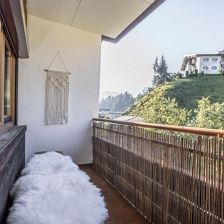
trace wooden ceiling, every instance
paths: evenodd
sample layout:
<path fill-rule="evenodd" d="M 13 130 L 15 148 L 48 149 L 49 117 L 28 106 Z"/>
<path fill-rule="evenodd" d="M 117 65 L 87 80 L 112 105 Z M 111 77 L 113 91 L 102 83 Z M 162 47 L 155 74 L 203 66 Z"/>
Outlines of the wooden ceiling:
<path fill-rule="evenodd" d="M 28 0 L 28 14 L 42 18 L 48 20 L 60 23 L 70 26 L 78 28 L 91 32 L 99 34 L 111 38 L 115 38 L 123 31 L 137 18 L 146 10 L 150 8 L 155 2 L 162 1 L 158 0 Z"/>

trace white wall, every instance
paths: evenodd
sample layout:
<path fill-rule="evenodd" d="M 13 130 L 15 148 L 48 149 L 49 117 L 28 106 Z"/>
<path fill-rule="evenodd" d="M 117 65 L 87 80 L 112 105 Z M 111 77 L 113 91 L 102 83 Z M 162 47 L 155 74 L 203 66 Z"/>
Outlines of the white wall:
<path fill-rule="evenodd" d="M 29 159 L 36 151 L 51 150 L 58 150 L 62 151 L 66 154 L 71 155 L 77 163 L 88 163 L 92 161 L 91 119 L 97 116 L 98 110 L 99 88 L 100 60 L 101 36 L 91 33 L 31 16 L 29 16 L 28 23 L 28 33 L 30 52 L 30 58 L 19 60 L 18 120 L 18 124 L 23 124 L 27 125 L 26 143 L 26 159 Z M 43 69 L 47 69 L 52 59 L 56 54 L 59 50 L 71 74 L 70 79 L 68 124 L 62 125 L 44 126 L 44 108 L 45 80 L 46 74 Z M 65 70 L 59 60 L 56 60 L 51 69 Z"/>
<path fill-rule="evenodd" d="M 196 57 L 196 69 L 198 69 L 198 73 L 201 73 L 202 71 L 200 64 L 201 66 L 201 57 Z"/>
<path fill-rule="evenodd" d="M 202 71 L 207 74 L 219 74 L 220 72 L 221 66 L 220 64 L 221 60 L 221 56 L 201 56 L 199 57 L 198 57 L 200 61 L 200 65 L 199 70 Z M 204 58 L 208 58 L 209 59 L 208 62 L 203 61 Z M 208 68 L 208 70 L 207 71 L 202 67 L 207 66 Z M 215 61 L 212 61 L 213 58 L 217 58 L 219 60 Z M 214 66 L 218 69 L 212 69 L 212 68 Z"/>

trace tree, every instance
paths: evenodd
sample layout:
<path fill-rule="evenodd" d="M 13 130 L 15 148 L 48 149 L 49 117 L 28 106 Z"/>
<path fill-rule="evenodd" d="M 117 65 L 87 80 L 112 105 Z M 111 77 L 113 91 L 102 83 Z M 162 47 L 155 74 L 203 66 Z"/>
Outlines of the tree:
<path fill-rule="evenodd" d="M 222 76 L 224 76 L 224 63 L 222 61 L 220 64 L 221 69 L 220 67 L 219 74 Z"/>
<path fill-rule="evenodd" d="M 198 103 L 198 108 L 197 106 L 195 121 L 194 126 L 202 128 L 209 128 L 220 129 L 224 129 L 224 103 L 211 103 L 210 99 L 208 98 L 202 98 L 202 99 L 197 101 Z"/>
<path fill-rule="evenodd" d="M 164 124 L 173 125 L 178 125 L 183 126 L 189 123 L 189 122 L 191 115 L 191 111 L 179 107 L 175 99 L 165 98 L 162 93 L 158 93 L 160 94 L 151 95 L 150 100 L 146 101 L 146 97 L 141 98 L 137 103 L 138 106 L 134 108 L 130 111 L 129 115 L 143 118 L 145 122 L 150 123 Z M 142 107 L 139 106 L 142 105 Z"/>
<path fill-rule="evenodd" d="M 134 101 L 134 99 L 132 95 L 126 91 L 125 93 L 122 93 L 116 96 L 109 96 L 101 100 L 100 105 L 100 109 L 107 109 L 111 111 L 112 112 L 122 112 L 124 111 L 133 105 Z"/>
<path fill-rule="evenodd" d="M 153 65 L 154 76 L 153 79 L 153 85 L 156 86 L 163 84 L 169 81 L 171 81 L 171 78 L 168 72 L 168 66 L 167 64 L 164 56 L 162 56 L 159 62 L 158 58 L 157 56 Z"/>

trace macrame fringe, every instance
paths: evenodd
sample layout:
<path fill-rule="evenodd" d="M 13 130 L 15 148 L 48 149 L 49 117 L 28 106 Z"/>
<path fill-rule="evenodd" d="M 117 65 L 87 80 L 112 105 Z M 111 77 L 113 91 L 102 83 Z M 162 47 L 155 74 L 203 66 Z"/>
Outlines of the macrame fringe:
<path fill-rule="evenodd" d="M 53 71 L 48 71 L 47 73 L 45 85 L 45 125 L 62 124 L 66 124 L 68 121 L 68 108 L 69 86 L 69 73 L 67 72 Z"/>

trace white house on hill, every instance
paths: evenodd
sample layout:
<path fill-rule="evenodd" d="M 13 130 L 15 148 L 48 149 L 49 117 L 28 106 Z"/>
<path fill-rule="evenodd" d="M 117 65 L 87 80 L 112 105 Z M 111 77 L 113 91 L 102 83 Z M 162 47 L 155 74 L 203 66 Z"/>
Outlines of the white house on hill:
<path fill-rule="evenodd" d="M 186 75 L 192 72 L 194 73 L 195 72 L 207 74 L 219 74 L 222 69 L 223 71 L 224 61 L 224 51 L 220 51 L 219 53 L 215 54 L 194 54 L 185 56 L 182 64 L 181 71 Z"/>

